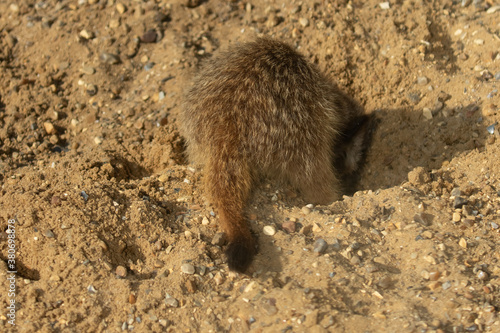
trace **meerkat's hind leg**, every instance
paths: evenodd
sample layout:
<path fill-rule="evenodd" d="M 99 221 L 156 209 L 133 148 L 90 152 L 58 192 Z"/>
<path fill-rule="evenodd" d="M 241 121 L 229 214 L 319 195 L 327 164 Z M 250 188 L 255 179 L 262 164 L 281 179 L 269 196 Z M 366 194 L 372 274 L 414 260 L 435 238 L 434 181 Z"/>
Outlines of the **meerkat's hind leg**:
<path fill-rule="evenodd" d="M 317 161 L 312 169 L 313 171 L 309 173 L 303 173 L 299 176 L 295 175 L 293 182 L 299 189 L 307 203 L 320 204 L 329 204 L 336 200 L 340 199 L 340 181 L 335 175 L 330 158 L 325 157 L 323 160 L 319 159 Z"/>

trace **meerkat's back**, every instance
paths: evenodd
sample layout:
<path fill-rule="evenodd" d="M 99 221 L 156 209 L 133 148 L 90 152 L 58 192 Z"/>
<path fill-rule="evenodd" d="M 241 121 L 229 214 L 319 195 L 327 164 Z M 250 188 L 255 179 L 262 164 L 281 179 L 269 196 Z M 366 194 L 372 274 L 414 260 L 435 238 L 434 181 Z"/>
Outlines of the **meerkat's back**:
<path fill-rule="evenodd" d="M 287 44 L 268 38 L 259 38 L 254 41 L 238 45 L 215 56 L 206 63 L 187 94 L 180 121 L 181 134 L 186 138 L 188 156 L 191 161 L 204 165 L 204 187 L 209 199 L 217 209 L 221 226 L 228 236 L 229 244 L 226 252 L 230 269 L 245 272 L 255 252 L 255 243 L 245 218 L 245 209 L 252 188 L 257 178 L 264 176 L 276 177 L 289 182 L 299 190 L 307 201 L 313 203 L 328 203 L 340 198 L 345 178 L 356 174 L 367 146 L 369 118 L 358 104 L 343 93 L 325 76 L 303 56 Z"/>

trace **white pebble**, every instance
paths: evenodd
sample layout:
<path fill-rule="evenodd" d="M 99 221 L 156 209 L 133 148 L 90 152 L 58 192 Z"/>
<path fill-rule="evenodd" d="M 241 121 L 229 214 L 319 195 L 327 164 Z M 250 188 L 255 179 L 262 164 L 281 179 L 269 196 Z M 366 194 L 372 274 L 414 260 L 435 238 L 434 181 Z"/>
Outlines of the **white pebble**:
<path fill-rule="evenodd" d="M 433 118 L 432 111 L 428 108 L 423 108 L 423 109 L 422 113 L 424 117 L 428 120 L 431 120 Z"/>
<path fill-rule="evenodd" d="M 379 3 L 380 8 L 386 10 L 386 9 L 390 9 L 390 4 L 387 0 L 386 2 Z"/>
<path fill-rule="evenodd" d="M 311 213 L 311 208 L 307 207 L 309 206 L 304 206 L 301 210 L 303 214 L 307 214 L 306 215 L 310 213 Z"/>
<path fill-rule="evenodd" d="M 94 38 L 94 36 L 93 32 L 90 32 L 84 29 L 85 30 L 80 31 L 80 36 L 85 39 L 90 39 Z"/>
<path fill-rule="evenodd" d="M 457 29 L 454 33 L 455 36 L 457 36 L 461 35 L 463 31 L 461 30 L 463 29 Z"/>
<path fill-rule="evenodd" d="M 500 10 L 500 5 L 495 5 L 497 6 L 493 6 L 489 8 L 486 12 L 487 14 L 491 14 L 496 12 L 496 11 Z"/>
<path fill-rule="evenodd" d="M 301 18 L 300 17 L 299 22 L 303 27 L 307 27 L 309 24 L 309 20 L 306 18 Z"/>
<path fill-rule="evenodd" d="M 482 39 L 476 39 L 475 38 L 474 43 L 478 45 L 482 45 L 484 44 L 484 40 Z"/>
<path fill-rule="evenodd" d="M 275 228 L 272 226 L 266 226 L 263 228 L 263 232 L 265 235 L 272 236 L 276 233 L 276 232 Z"/>
<path fill-rule="evenodd" d="M 426 85 L 428 83 L 428 79 L 425 77 L 418 77 L 417 79 L 417 83 L 420 85 Z"/>
<path fill-rule="evenodd" d="M 192 264 L 186 263 L 181 266 L 181 271 L 186 274 L 191 274 L 191 275 L 195 273 L 195 268 Z"/>

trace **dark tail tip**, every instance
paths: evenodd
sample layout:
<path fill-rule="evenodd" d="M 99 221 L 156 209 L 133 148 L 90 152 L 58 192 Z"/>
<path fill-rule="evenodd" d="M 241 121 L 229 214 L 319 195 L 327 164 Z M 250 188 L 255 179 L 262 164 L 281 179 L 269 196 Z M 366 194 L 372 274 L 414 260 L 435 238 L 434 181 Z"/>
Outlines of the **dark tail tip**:
<path fill-rule="evenodd" d="M 245 273 L 252 261 L 256 251 L 254 247 L 253 242 L 246 242 L 236 241 L 230 243 L 227 248 L 226 252 L 228 263 L 230 269 L 241 273 Z"/>

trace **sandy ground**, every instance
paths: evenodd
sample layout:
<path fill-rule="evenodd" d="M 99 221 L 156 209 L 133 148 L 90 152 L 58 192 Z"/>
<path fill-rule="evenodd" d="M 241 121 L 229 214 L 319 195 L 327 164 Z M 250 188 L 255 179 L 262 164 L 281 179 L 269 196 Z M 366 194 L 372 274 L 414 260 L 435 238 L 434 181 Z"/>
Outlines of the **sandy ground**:
<path fill-rule="evenodd" d="M 7 332 L 449 332 L 500 332 L 500 228 L 500 53 L 500 9 L 496 0 L 476 1 L 291 1 L 183 1 L 13 0 L 0 3 L 0 331 Z M 259 252 L 248 276 L 229 273 L 223 253 L 224 244 L 217 227 L 217 215 L 205 200 L 200 187 L 201 171 L 185 163 L 177 119 L 183 93 L 200 64 L 217 50 L 233 43 L 251 39 L 257 34 L 268 34 L 294 45 L 376 116 L 379 122 L 358 192 L 328 206 L 309 207 L 292 188 L 265 180 L 255 192 L 248 211 L 252 228 L 259 237 Z M 15 244 L 15 274 L 9 273 L 9 245 Z M 318 252 L 319 238 L 328 244 Z"/>

